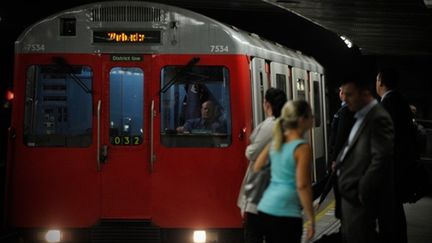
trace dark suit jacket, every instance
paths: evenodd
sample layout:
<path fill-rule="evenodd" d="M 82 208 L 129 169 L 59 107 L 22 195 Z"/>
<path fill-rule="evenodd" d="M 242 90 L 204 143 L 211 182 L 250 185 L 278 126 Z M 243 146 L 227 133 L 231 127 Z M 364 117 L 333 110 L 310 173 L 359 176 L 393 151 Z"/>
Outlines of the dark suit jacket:
<path fill-rule="evenodd" d="M 343 160 L 344 161 L 340 161 L 341 153 L 337 159 L 339 174 L 338 179 L 339 189 L 341 196 L 351 203 L 360 205 L 359 197 L 360 195 L 365 206 L 369 205 L 376 206 L 376 201 L 384 195 L 391 193 L 393 180 L 392 175 L 392 160 L 394 136 L 393 125 L 392 121 L 388 113 L 379 105 L 375 105 L 366 115 L 362 124 L 359 128 L 351 143 Z"/>
<path fill-rule="evenodd" d="M 395 169 L 396 193 L 401 190 L 401 186 L 403 186 L 404 172 L 406 172 L 410 167 L 415 158 L 415 127 L 413 121 L 413 116 L 408 103 L 401 93 L 394 91 L 389 92 L 380 103 L 391 116 L 394 126 L 395 133 L 394 148 L 395 161 L 394 165 Z"/>
<path fill-rule="evenodd" d="M 354 113 L 348 109 L 348 106 L 344 103 L 335 114 L 332 121 L 331 125 L 330 142 L 330 162 L 335 161 L 337 157 L 343 146 L 348 138 L 351 129 L 354 123 L 354 119 L 353 117 Z"/>

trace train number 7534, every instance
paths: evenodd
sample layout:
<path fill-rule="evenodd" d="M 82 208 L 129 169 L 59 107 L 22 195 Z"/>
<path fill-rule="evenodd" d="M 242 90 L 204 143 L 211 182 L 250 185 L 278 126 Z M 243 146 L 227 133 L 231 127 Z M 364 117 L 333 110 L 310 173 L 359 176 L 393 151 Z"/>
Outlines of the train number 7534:
<path fill-rule="evenodd" d="M 213 52 L 228 52 L 229 50 L 228 46 L 226 45 L 210 45 L 210 51 Z"/>

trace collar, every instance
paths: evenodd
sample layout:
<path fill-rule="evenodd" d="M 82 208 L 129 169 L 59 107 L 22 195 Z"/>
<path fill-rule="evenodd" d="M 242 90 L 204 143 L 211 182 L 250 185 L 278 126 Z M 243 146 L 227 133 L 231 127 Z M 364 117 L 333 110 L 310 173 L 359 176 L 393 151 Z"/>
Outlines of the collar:
<path fill-rule="evenodd" d="M 273 115 L 272 116 L 268 116 L 264 119 L 267 120 L 274 120 L 275 118 Z"/>
<path fill-rule="evenodd" d="M 364 107 L 355 113 L 354 118 L 358 119 L 361 118 L 365 117 L 368 112 L 377 104 L 378 104 L 377 100 L 375 99 L 374 99 Z"/>
<path fill-rule="evenodd" d="M 383 95 L 381 98 L 381 101 L 390 93 L 394 91 L 392 90 L 387 90 Z"/>

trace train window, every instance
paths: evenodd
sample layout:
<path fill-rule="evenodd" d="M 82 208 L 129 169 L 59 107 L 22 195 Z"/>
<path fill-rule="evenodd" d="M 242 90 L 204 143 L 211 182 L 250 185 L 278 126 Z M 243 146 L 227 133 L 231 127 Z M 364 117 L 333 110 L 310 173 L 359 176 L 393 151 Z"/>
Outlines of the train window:
<path fill-rule="evenodd" d="M 283 74 L 276 73 L 276 88 L 278 88 L 286 92 L 287 92 L 286 83 L 286 76 L 287 75 Z"/>
<path fill-rule="evenodd" d="M 161 140 L 162 144 L 168 147 L 226 147 L 230 145 L 231 141 L 231 119 L 229 89 L 229 77 L 227 68 L 216 66 L 195 66 L 190 68 L 186 71 L 182 70 L 183 67 L 173 66 L 164 67 L 161 73 L 161 87 L 168 87 L 161 95 Z"/>
<path fill-rule="evenodd" d="M 27 146 L 36 147 L 45 147 L 49 146 L 66 147 L 86 147 L 90 145 L 92 141 L 92 98 L 90 89 L 92 86 L 93 73 L 90 67 L 80 66 L 71 66 L 67 68 L 57 65 L 33 65 L 28 68 L 26 79 L 25 111 L 24 126 L 24 142 Z"/>
<path fill-rule="evenodd" d="M 314 116 L 315 120 L 314 123 L 315 127 L 320 127 L 321 125 L 321 108 L 320 110 L 321 105 L 320 103 L 321 99 L 322 99 L 318 81 L 314 81 L 313 83 L 314 101 Z"/>
<path fill-rule="evenodd" d="M 297 79 L 296 90 L 297 88 L 297 99 L 306 100 L 305 85 L 305 80 L 301 79 Z"/>
<path fill-rule="evenodd" d="M 111 144 L 130 146 L 142 144 L 143 132 L 143 87 L 144 77 L 143 72 L 140 68 L 124 67 L 118 67 L 111 69 L 110 74 L 110 138 Z"/>

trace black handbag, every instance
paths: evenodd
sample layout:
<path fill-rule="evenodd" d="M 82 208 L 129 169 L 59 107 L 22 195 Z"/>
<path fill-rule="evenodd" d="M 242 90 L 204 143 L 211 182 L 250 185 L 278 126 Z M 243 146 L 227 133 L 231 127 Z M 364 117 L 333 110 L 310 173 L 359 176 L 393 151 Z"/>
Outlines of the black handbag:
<path fill-rule="evenodd" d="M 268 186 L 270 182 L 271 172 L 270 159 L 261 169 L 261 170 L 255 173 L 253 171 L 248 175 L 244 188 L 246 199 L 249 202 L 256 204 L 258 204 L 264 192 Z"/>

